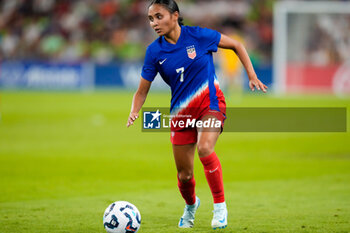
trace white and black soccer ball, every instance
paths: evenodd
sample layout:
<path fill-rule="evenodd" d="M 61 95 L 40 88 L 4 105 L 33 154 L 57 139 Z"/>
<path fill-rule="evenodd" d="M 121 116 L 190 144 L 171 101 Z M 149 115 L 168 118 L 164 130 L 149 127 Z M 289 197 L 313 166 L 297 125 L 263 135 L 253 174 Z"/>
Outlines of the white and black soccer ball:
<path fill-rule="evenodd" d="M 104 213 L 103 220 L 104 227 L 108 233 L 135 233 L 139 230 L 141 222 L 141 216 L 139 211 L 136 206 L 128 202 L 124 201 L 118 201 L 113 203 L 108 206 Z"/>

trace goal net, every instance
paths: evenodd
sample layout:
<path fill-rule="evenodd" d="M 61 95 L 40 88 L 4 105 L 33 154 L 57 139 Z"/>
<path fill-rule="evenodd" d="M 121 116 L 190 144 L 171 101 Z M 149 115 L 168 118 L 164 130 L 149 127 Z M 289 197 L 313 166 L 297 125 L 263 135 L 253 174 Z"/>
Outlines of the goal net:
<path fill-rule="evenodd" d="M 310 1 L 284 1 L 282 2 L 277 2 L 274 8 L 274 50 L 273 54 L 274 70 L 274 90 L 278 93 L 282 94 L 289 93 L 299 93 L 303 94 L 314 93 L 333 93 L 339 95 L 350 95 L 350 2 Z"/>

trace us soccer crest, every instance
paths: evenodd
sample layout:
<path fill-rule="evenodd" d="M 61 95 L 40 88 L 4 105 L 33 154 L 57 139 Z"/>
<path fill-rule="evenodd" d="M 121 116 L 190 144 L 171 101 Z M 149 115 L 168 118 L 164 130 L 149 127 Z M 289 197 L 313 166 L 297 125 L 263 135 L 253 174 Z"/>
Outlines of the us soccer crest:
<path fill-rule="evenodd" d="M 194 59 L 196 56 L 196 51 L 194 45 L 186 47 L 187 51 L 187 54 L 190 59 Z"/>

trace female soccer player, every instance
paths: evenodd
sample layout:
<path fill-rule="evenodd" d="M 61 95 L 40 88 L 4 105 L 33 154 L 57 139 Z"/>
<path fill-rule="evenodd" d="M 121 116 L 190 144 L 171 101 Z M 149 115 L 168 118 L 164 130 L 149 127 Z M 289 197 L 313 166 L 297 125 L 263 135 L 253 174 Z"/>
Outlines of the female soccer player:
<path fill-rule="evenodd" d="M 226 106 L 224 97 L 217 80 L 214 68 L 212 53 L 217 51 L 217 48 L 230 49 L 236 53 L 246 70 L 249 78 L 249 86 L 251 90 L 257 89 L 266 92 L 267 88 L 257 77 L 245 48 L 239 42 L 211 29 L 197 27 L 183 26 L 178 6 L 174 0 L 153 0 L 148 9 L 148 16 L 150 25 L 159 36 L 147 49 L 139 86 L 133 98 L 131 110 L 127 123 L 127 127 L 133 124 L 147 96 L 151 83 L 158 72 L 165 82 L 170 86 L 172 94 L 170 113 L 179 113 L 186 109 L 198 120 L 214 119 L 223 123 L 226 118 L 225 114 Z M 196 127 L 181 129 L 172 127 L 171 139 L 178 176 L 178 185 L 180 192 L 186 203 L 183 215 L 180 219 L 178 226 L 182 228 L 193 228 L 195 213 L 200 204 L 200 200 L 195 193 L 195 180 L 193 174 L 194 155 L 196 148 L 203 166 L 207 181 L 211 190 L 214 201 L 214 214 L 211 224 L 212 228 L 225 228 L 227 224 L 227 208 L 225 203 L 221 164 L 214 150 L 216 142 L 221 132 L 221 128 L 212 130 L 202 130 Z"/>

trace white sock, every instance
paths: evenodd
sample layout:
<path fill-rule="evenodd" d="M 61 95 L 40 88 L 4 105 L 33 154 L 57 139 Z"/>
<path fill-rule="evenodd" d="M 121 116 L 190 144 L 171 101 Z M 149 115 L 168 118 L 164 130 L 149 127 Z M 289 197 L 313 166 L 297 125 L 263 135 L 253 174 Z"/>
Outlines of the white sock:
<path fill-rule="evenodd" d="M 217 209 L 225 209 L 226 207 L 226 202 L 221 202 L 223 203 L 214 203 L 214 210 Z"/>

